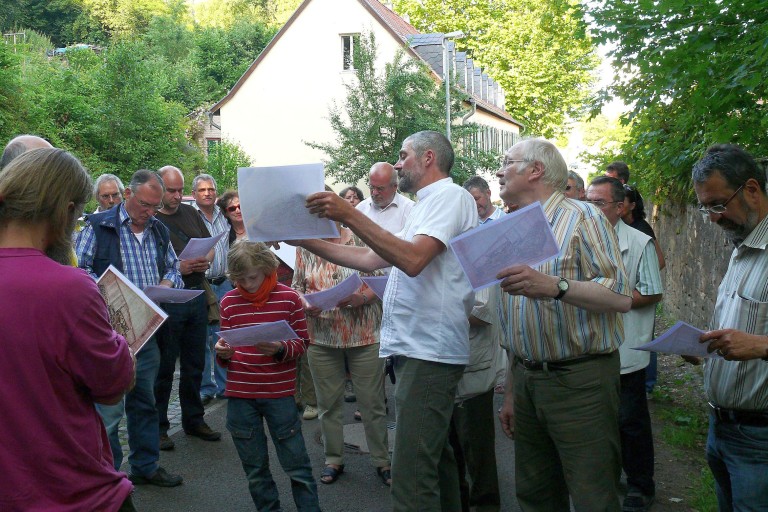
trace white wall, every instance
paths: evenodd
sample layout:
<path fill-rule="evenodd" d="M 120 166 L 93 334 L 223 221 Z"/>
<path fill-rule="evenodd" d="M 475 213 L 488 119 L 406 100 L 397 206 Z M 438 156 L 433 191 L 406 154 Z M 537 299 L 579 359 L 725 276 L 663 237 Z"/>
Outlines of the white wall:
<path fill-rule="evenodd" d="M 378 45 L 378 68 L 383 69 L 384 63 L 391 61 L 400 44 L 371 15 L 357 0 L 312 0 L 294 22 L 265 56 L 236 94 L 221 109 L 222 138 L 237 141 L 250 156 L 254 166 L 301 164 L 321 161 L 326 155 L 305 145 L 303 141 L 330 142 L 335 139 L 328 120 L 329 107 L 334 99 L 340 104 L 345 96 L 344 82 L 355 78 L 353 72 L 342 72 L 342 48 L 340 35 L 373 31 Z"/>

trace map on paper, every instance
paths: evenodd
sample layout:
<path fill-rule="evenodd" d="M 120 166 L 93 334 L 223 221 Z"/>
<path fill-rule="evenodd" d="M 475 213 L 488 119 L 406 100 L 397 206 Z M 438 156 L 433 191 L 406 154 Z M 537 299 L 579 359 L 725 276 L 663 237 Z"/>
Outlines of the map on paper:
<path fill-rule="evenodd" d="M 276 321 L 252 326 L 240 328 L 217 332 L 216 334 L 225 341 L 232 347 L 247 346 L 256 345 L 267 342 L 290 340 L 300 338 L 285 320 Z"/>
<path fill-rule="evenodd" d="M 450 240 L 449 244 L 460 263 L 474 290 L 474 292 L 500 282 L 496 277 L 499 272 L 513 265 L 526 265 L 535 267 L 556 257 L 560 250 L 540 203 L 536 202 L 526 207 L 468 231 Z"/>
<path fill-rule="evenodd" d="M 107 303 L 111 324 L 114 330 L 124 337 L 135 354 L 140 350 L 168 317 L 166 313 L 155 304 L 138 288 L 113 266 L 111 264 L 97 281 L 97 285 L 101 294 Z"/>
<path fill-rule="evenodd" d="M 707 347 L 709 343 L 703 343 L 699 342 L 699 338 L 703 331 L 681 321 L 679 321 L 666 332 L 654 340 L 642 346 L 633 348 L 639 350 L 700 357 L 721 359 L 722 357 L 715 352 L 707 353 Z"/>
<path fill-rule="evenodd" d="M 385 291 L 389 276 L 387 275 L 385 276 L 361 277 L 361 279 L 376 295 L 379 299 L 383 299 L 383 296 Z"/>
<path fill-rule="evenodd" d="M 359 274 L 354 273 L 337 285 L 331 288 L 322 291 L 304 295 L 306 302 L 312 306 L 318 307 L 324 311 L 330 310 L 336 308 L 337 304 L 357 291 L 363 284 Z"/>

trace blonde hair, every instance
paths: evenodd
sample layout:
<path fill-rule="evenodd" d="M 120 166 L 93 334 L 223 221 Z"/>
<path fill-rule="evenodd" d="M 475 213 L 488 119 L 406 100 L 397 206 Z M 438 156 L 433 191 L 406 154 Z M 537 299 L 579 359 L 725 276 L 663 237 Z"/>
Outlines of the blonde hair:
<path fill-rule="evenodd" d="M 0 172 L 0 223 L 11 221 L 34 224 L 47 221 L 52 238 L 51 244 L 65 243 L 70 239 L 75 220 L 79 217 L 86 202 L 90 199 L 92 191 L 92 179 L 77 158 L 66 151 L 54 148 L 42 148 L 28 151 L 15 158 Z M 70 203 L 75 206 L 71 210 Z"/>
<path fill-rule="evenodd" d="M 272 251 L 263 242 L 251 242 L 247 240 L 238 240 L 231 247 L 228 254 L 228 269 L 227 276 L 231 281 L 235 282 L 242 279 L 255 270 L 262 270 L 266 275 L 276 270 L 279 265 L 279 261 Z"/>

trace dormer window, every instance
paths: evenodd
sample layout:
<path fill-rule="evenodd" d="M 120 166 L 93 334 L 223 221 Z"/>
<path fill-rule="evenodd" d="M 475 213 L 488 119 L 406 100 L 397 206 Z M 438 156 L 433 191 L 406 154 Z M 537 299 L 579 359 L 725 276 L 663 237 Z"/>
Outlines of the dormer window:
<path fill-rule="evenodd" d="M 359 43 L 359 34 L 347 34 L 345 35 L 341 35 L 342 51 L 342 69 L 345 71 L 350 71 L 354 70 L 354 53 L 355 45 Z"/>

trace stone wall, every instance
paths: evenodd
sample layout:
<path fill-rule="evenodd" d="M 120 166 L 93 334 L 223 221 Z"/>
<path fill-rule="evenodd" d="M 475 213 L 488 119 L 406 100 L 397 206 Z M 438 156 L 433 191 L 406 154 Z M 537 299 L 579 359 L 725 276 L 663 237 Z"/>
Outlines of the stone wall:
<path fill-rule="evenodd" d="M 687 322 L 698 328 L 705 329 L 709 328 L 718 286 L 727 268 L 733 246 L 720 227 L 706 219 L 693 206 L 683 207 L 666 205 L 660 208 L 656 207 L 649 221 L 653 227 L 665 255 L 666 268 L 663 274 L 665 286 L 665 293 L 663 302 L 664 312 L 673 319 Z"/>

